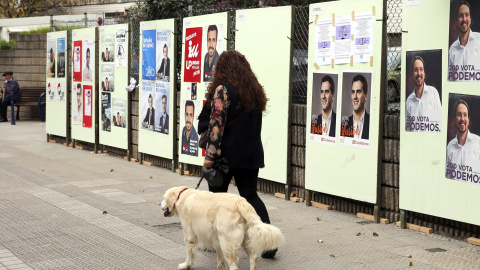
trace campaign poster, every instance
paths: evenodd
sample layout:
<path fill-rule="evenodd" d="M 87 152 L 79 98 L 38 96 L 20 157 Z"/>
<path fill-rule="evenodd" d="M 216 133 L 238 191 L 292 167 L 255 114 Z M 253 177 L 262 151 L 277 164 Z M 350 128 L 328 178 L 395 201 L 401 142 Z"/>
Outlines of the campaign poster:
<path fill-rule="evenodd" d="M 65 38 L 58 38 L 57 41 L 57 78 L 64 78 L 65 76 Z"/>
<path fill-rule="evenodd" d="M 198 156 L 199 147 L 198 146 L 198 142 L 199 136 L 197 132 L 195 127 L 199 126 L 198 125 L 198 117 L 202 108 L 202 104 L 201 101 L 197 101 L 187 100 L 182 104 L 181 109 L 184 113 L 183 116 L 185 116 L 181 120 L 181 154 L 189 155 L 194 156 Z"/>
<path fill-rule="evenodd" d="M 155 81 L 144 80 L 142 83 L 142 91 L 141 95 L 142 103 L 140 114 L 140 119 L 142 119 L 141 128 L 153 131 L 155 128 L 155 109 L 154 105 L 155 85 Z"/>
<path fill-rule="evenodd" d="M 350 57 L 352 54 L 352 43 L 351 36 L 352 32 L 351 23 L 351 15 L 346 15 L 344 16 L 336 16 L 335 19 L 335 64 L 346 64 L 350 63 Z"/>
<path fill-rule="evenodd" d="M 315 36 L 315 61 L 317 65 L 331 65 L 335 44 L 332 39 L 334 35 L 334 29 L 332 22 L 332 18 L 326 18 L 324 19 L 319 19 L 316 21 Z"/>
<path fill-rule="evenodd" d="M 57 82 L 59 83 L 56 83 L 56 94 L 57 100 L 61 102 L 65 102 L 66 97 L 65 90 L 65 83 L 61 82 Z"/>
<path fill-rule="evenodd" d="M 82 125 L 83 109 L 83 105 L 82 107 L 83 101 L 83 94 L 82 87 L 81 83 L 75 83 L 73 84 L 72 105 L 72 109 L 73 113 L 72 114 L 73 120 L 73 124 L 76 125 Z"/>
<path fill-rule="evenodd" d="M 82 58 L 82 42 L 83 41 L 79 40 L 78 41 L 74 41 L 73 52 L 73 81 L 76 81 L 81 82 L 82 80 L 82 66 L 81 62 Z"/>
<path fill-rule="evenodd" d="M 173 48 L 171 48 L 171 30 L 157 30 L 156 35 L 156 79 L 168 82 L 170 81 L 170 64 L 171 52 Z"/>
<path fill-rule="evenodd" d="M 114 65 L 112 64 L 102 64 L 101 67 L 101 77 L 100 75 L 101 87 L 102 91 L 105 91 L 114 92 Z"/>
<path fill-rule="evenodd" d="M 143 30 L 142 33 L 142 78 L 146 80 L 155 80 L 156 68 L 155 62 L 156 62 L 155 56 L 156 54 L 156 30 Z"/>
<path fill-rule="evenodd" d="M 219 56 L 222 52 L 223 32 L 223 24 L 218 24 L 216 25 L 208 25 L 204 27 L 206 46 L 207 51 L 204 56 L 203 62 L 204 72 L 203 76 L 204 78 L 204 82 L 209 82 L 212 78 L 214 66 Z"/>
<path fill-rule="evenodd" d="M 373 33 L 374 17 L 372 12 L 368 12 L 366 13 L 355 13 L 355 20 L 356 21 L 352 22 L 354 38 L 354 54 L 353 63 L 366 63 L 370 62 L 373 55 Z"/>
<path fill-rule="evenodd" d="M 471 184 L 480 185 L 480 121 L 480 96 L 450 93 L 448 103 L 448 120 L 446 150 L 446 167 L 445 174 L 446 178 Z"/>
<path fill-rule="evenodd" d="M 50 102 L 55 101 L 55 91 L 54 87 L 55 83 L 53 82 L 48 82 L 47 85 L 47 95 L 46 99 Z"/>
<path fill-rule="evenodd" d="M 165 134 L 169 134 L 169 117 L 170 113 L 169 108 L 169 103 L 170 99 L 169 92 L 170 87 L 168 82 L 156 81 L 155 84 L 154 107 L 157 108 L 155 118 L 155 131 Z"/>
<path fill-rule="evenodd" d="M 442 97 L 442 50 L 427 50 L 425 51 L 410 51 L 406 53 L 406 68 L 405 95 L 406 99 L 405 104 L 405 130 L 411 132 L 423 132 L 440 133 L 442 128 L 442 105 L 441 101 Z"/>
<path fill-rule="evenodd" d="M 113 50 L 115 49 L 115 35 L 113 34 L 103 34 L 105 35 L 101 35 L 101 58 L 103 62 L 114 62 L 115 56 L 114 57 L 115 53 Z"/>
<path fill-rule="evenodd" d="M 90 39 L 86 39 L 85 41 L 84 39 L 83 54 L 83 81 L 92 81 L 93 77 L 93 73 L 92 71 L 93 67 L 93 63 L 94 49 L 94 40 Z"/>
<path fill-rule="evenodd" d="M 46 65 L 47 72 L 46 76 L 49 78 L 55 78 L 55 63 L 56 47 L 56 43 L 55 39 L 48 39 L 47 42 L 47 67 Z"/>
<path fill-rule="evenodd" d="M 122 128 L 126 128 L 127 122 L 127 113 L 126 115 L 127 107 L 127 103 L 125 99 L 112 98 L 112 112 L 113 126 Z"/>
<path fill-rule="evenodd" d="M 197 83 L 192 83 L 191 86 L 191 98 L 189 99 L 193 100 L 197 100 Z"/>
<path fill-rule="evenodd" d="M 107 93 L 103 92 L 101 94 L 101 109 L 102 117 L 101 130 L 103 131 L 110 132 L 112 123 L 111 122 L 111 93 Z"/>
<path fill-rule="evenodd" d="M 82 126 L 87 128 L 91 128 L 92 126 L 92 99 L 93 93 L 92 86 L 90 85 L 83 85 L 83 102 L 84 106 L 83 117 Z"/>
<path fill-rule="evenodd" d="M 194 28 L 186 28 L 185 35 L 185 50 L 184 54 L 185 58 L 184 69 L 184 82 L 201 82 L 201 66 L 202 36 L 202 27 L 198 27 Z"/>
<path fill-rule="evenodd" d="M 310 126 L 310 141 L 323 144 L 336 145 L 336 127 L 337 111 L 338 81 L 339 77 L 337 73 L 325 73 L 315 72 L 313 75 L 312 89 L 310 93 L 312 97 L 311 117 Z"/>
<path fill-rule="evenodd" d="M 480 2 L 471 0 L 450 0 L 450 11 L 449 34 L 448 47 L 449 45 L 448 60 L 448 81 L 465 82 L 465 81 L 476 82 L 480 81 L 480 25 L 474 21 L 480 19 Z"/>
<path fill-rule="evenodd" d="M 122 68 L 126 67 L 127 63 L 127 46 L 126 39 L 127 31 L 126 27 L 122 26 L 124 27 L 117 27 L 116 29 L 115 44 L 115 52 L 116 62 L 115 60 L 116 67 Z"/>
<path fill-rule="evenodd" d="M 342 75 L 342 91 L 340 127 L 340 138 L 339 143 L 345 145 L 363 148 L 369 148 L 370 142 L 370 120 L 371 92 L 372 72 L 368 71 L 344 71 Z"/>

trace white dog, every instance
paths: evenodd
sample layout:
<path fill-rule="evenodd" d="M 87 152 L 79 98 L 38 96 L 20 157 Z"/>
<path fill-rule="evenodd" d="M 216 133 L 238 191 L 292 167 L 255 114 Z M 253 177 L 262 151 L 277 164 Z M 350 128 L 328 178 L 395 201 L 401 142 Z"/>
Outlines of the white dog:
<path fill-rule="evenodd" d="M 235 194 L 221 193 L 214 193 L 206 191 L 200 191 L 183 186 L 168 189 L 165 193 L 161 205 L 165 217 L 177 215 L 181 221 L 187 247 L 187 261 L 178 265 L 178 269 L 188 269 L 192 266 L 196 245 L 209 249 L 215 249 L 217 254 L 217 269 L 226 269 L 225 260 L 228 264 L 230 270 L 237 270 L 238 253 L 242 247 L 249 257 L 251 270 L 256 270 L 257 253 L 266 250 L 272 250 L 284 243 L 284 236 L 279 229 L 271 225 L 263 223 L 252 206 L 243 198 Z"/>

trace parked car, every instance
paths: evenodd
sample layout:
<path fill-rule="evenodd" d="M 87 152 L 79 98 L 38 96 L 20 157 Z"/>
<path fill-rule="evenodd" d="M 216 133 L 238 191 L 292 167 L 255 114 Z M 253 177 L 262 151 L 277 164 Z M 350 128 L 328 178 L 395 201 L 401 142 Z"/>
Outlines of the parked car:
<path fill-rule="evenodd" d="M 390 47 L 387 51 L 387 79 L 386 98 L 389 103 L 396 102 L 400 101 L 401 76 L 401 47 Z"/>

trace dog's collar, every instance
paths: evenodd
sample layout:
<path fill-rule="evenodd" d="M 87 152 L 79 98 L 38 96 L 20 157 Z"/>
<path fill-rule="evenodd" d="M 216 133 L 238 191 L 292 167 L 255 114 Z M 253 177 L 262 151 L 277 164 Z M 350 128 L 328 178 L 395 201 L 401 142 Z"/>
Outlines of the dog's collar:
<path fill-rule="evenodd" d="M 184 191 L 188 189 L 189 188 L 185 188 L 181 191 L 180 192 L 177 198 L 177 202 L 179 200 L 180 196 Z"/>

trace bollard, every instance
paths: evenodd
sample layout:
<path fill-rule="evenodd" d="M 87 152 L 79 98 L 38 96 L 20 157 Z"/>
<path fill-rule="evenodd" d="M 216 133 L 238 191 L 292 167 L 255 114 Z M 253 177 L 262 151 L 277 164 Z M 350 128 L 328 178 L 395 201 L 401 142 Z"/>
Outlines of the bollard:
<path fill-rule="evenodd" d="M 15 125 L 16 124 L 15 121 L 14 112 L 15 114 L 14 109 L 14 94 L 12 90 L 10 97 L 11 97 L 10 102 L 11 102 L 10 106 L 11 104 L 11 125 Z"/>

